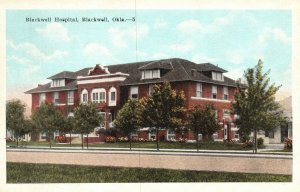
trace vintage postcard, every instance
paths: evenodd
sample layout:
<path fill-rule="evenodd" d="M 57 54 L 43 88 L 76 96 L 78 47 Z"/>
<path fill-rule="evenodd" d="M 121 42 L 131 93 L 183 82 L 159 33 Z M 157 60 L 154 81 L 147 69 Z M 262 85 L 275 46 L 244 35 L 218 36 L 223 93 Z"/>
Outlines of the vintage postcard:
<path fill-rule="evenodd" d="M 153 2 L 147 1 L 129 0 L 124 2 L 84 1 L 54 3 L 33 1 L 29 6 L 16 3 L 2 3 L 1 18 L 5 24 L 2 28 L 3 56 L 1 67 L 2 81 L 1 86 L 2 90 L 1 133 L 3 154 L 1 158 L 2 168 L 7 171 L 1 177 L 1 191 L 30 190 L 61 190 L 100 190 L 150 191 L 168 189 L 173 191 L 192 190 L 234 190 L 262 190 L 271 189 L 275 191 L 284 190 L 295 191 L 297 184 L 297 125 L 297 83 L 299 27 L 299 12 L 296 1 L 265 1 L 254 4 L 241 1 L 175 1 L 171 4 L 166 1 Z"/>

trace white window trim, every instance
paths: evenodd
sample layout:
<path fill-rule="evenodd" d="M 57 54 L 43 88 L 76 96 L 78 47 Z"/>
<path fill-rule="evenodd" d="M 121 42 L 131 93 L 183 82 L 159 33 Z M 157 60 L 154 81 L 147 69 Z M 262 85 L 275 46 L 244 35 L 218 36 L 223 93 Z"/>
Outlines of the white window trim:
<path fill-rule="evenodd" d="M 103 88 L 95 88 L 97 89 L 93 89 L 91 93 L 91 101 L 95 103 L 106 103 L 106 90 Z M 98 94 L 98 96 L 96 100 L 94 100 L 93 95 L 94 93 Z M 101 97 L 99 96 L 104 95 L 104 98 L 100 99 Z"/>
<path fill-rule="evenodd" d="M 88 91 L 85 89 L 83 89 L 81 93 L 81 103 L 87 103 L 88 102 Z M 83 101 L 83 95 L 86 94 L 86 98 L 87 96 L 86 100 L 87 99 L 86 101 Z"/>
<path fill-rule="evenodd" d="M 156 69 L 152 70 L 146 70 L 142 71 L 142 75 L 141 79 L 155 79 L 160 78 L 160 69 Z M 148 73 L 149 76 L 146 77 L 146 73 Z M 156 74 L 155 76 L 153 75 Z"/>
<path fill-rule="evenodd" d="M 68 91 L 67 94 L 67 101 L 68 105 L 73 105 L 74 103 L 74 91 Z M 68 102 L 71 100 L 73 102 Z M 73 94 L 70 94 L 71 93 Z"/>
<path fill-rule="evenodd" d="M 228 88 L 229 87 L 225 86 L 223 88 L 223 99 L 226 100 L 228 100 L 229 98 Z M 227 95 L 227 99 L 225 97 L 225 95 Z"/>
<path fill-rule="evenodd" d="M 196 97 L 200 97 L 201 99 L 203 92 L 203 90 L 202 83 L 198 83 L 200 82 L 196 83 Z"/>
<path fill-rule="evenodd" d="M 217 86 L 216 85 L 212 85 L 211 98 L 213 99 L 217 99 Z M 213 98 L 213 95 L 216 94 L 216 98 Z M 214 90 L 214 88 L 215 88 L 215 89 Z"/>
<path fill-rule="evenodd" d="M 138 86 L 131 86 L 130 89 L 130 99 L 138 99 L 139 95 L 138 90 Z M 137 98 L 132 98 L 133 93 L 134 94 L 137 94 Z"/>
<path fill-rule="evenodd" d="M 214 72 L 213 70 L 212 75 L 212 79 L 218 81 L 224 81 L 224 77 L 222 73 L 218 72 Z"/>
<path fill-rule="evenodd" d="M 117 91 L 115 87 L 111 87 L 109 91 L 109 106 L 116 106 L 117 98 Z M 111 100 L 113 99 L 111 98 L 113 91 L 115 94 L 115 100 Z"/>
<path fill-rule="evenodd" d="M 46 100 L 46 93 L 39 93 L 39 104 L 40 106 L 42 102 L 43 104 Z M 42 95 L 43 95 L 43 96 L 42 97 Z"/>
<path fill-rule="evenodd" d="M 53 79 L 51 83 L 51 87 L 64 87 L 65 85 L 65 79 Z"/>

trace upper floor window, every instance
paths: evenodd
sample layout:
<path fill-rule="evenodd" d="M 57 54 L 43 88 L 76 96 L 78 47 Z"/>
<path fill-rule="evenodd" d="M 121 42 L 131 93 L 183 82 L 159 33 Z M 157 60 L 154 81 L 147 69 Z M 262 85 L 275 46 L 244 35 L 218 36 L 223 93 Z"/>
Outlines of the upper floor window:
<path fill-rule="evenodd" d="M 197 83 L 196 86 L 196 97 L 202 97 L 202 83 Z"/>
<path fill-rule="evenodd" d="M 224 99 L 227 100 L 228 100 L 228 88 L 229 87 L 225 86 L 223 88 Z"/>
<path fill-rule="evenodd" d="M 138 99 L 138 86 L 131 86 L 130 89 L 130 99 Z"/>
<path fill-rule="evenodd" d="M 54 92 L 53 95 L 53 101 L 54 105 L 57 105 L 59 102 L 59 93 L 58 92 Z"/>
<path fill-rule="evenodd" d="M 91 94 L 92 100 L 92 102 L 97 103 L 105 103 L 106 101 L 106 90 L 103 88 L 99 88 L 101 89 L 93 89 Z"/>
<path fill-rule="evenodd" d="M 46 97 L 45 93 L 40 93 L 39 96 L 39 104 L 43 103 L 44 101 L 45 103 Z"/>
<path fill-rule="evenodd" d="M 149 86 L 149 95 L 153 95 L 152 94 L 154 91 L 153 87 L 155 86 L 151 84 Z"/>
<path fill-rule="evenodd" d="M 154 70 L 148 70 L 142 71 L 142 79 L 147 79 L 160 78 L 160 70 L 158 69 Z"/>
<path fill-rule="evenodd" d="M 217 86 L 212 86 L 212 97 L 213 99 L 217 99 Z"/>
<path fill-rule="evenodd" d="M 224 78 L 222 73 L 218 72 L 212 72 L 212 78 L 213 80 L 224 81 Z"/>
<path fill-rule="evenodd" d="M 87 103 L 88 101 L 88 92 L 85 88 L 83 91 L 82 89 L 81 98 L 81 102 L 83 103 Z"/>
<path fill-rule="evenodd" d="M 54 79 L 53 81 L 52 79 L 51 87 L 60 87 L 65 86 L 65 79 Z"/>
<path fill-rule="evenodd" d="M 67 103 L 69 104 L 73 104 L 74 102 L 74 91 L 68 91 Z"/>
<path fill-rule="evenodd" d="M 116 106 L 116 88 L 115 87 L 111 87 L 109 91 L 109 105 L 112 106 Z"/>

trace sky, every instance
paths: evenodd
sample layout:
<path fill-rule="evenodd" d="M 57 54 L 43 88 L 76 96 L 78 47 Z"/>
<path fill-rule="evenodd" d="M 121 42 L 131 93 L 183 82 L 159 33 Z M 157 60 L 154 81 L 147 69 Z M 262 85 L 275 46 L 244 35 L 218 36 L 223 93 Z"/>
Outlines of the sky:
<path fill-rule="evenodd" d="M 282 85 L 277 98 L 282 98 L 291 95 L 292 74 L 291 69 L 291 32 L 292 28 L 291 19 L 291 12 L 286 10 L 255 10 L 251 11 L 233 10 L 136 10 L 81 10 L 7 10 L 6 15 L 6 72 L 7 98 L 17 97 L 27 99 L 31 97 L 24 96 L 23 92 L 34 87 L 39 83 L 44 83 L 48 82 L 47 78 L 62 71 L 75 71 L 87 67 L 92 67 L 96 64 L 108 65 L 170 58 L 183 58 L 198 63 L 208 62 L 218 65 L 229 72 L 224 75 L 234 79 L 241 77 L 246 69 L 254 67 L 259 59 L 263 59 L 265 71 L 271 69 L 270 75 L 271 81 L 278 85 Z M 106 23 L 80 22 L 82 17 L 107 17 L 110 21 Z M 26 17 L 37 18 L 52 17 L 52 22 L 26 22 Z M 54 17 L 65 18 L 78 18 L 79 22 L 54 22 Z M 135 17 L 135 21 L 119 22 L 113 22 L 112 17 L 121 18 L 130 18 Z"/>

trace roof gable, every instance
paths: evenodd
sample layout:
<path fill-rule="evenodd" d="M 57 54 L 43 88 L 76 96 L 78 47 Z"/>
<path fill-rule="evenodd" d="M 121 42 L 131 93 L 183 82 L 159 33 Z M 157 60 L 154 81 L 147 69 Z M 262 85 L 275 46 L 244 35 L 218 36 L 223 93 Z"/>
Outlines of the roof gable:
<path fill-rule="evenodd" d="M 97 75 L 109 74 L 110 73 L 107 67 L 105 67 L 101 65 L 97 64 L 96 66 L 88 71 L 88 75 L 90 76 Z"/>

